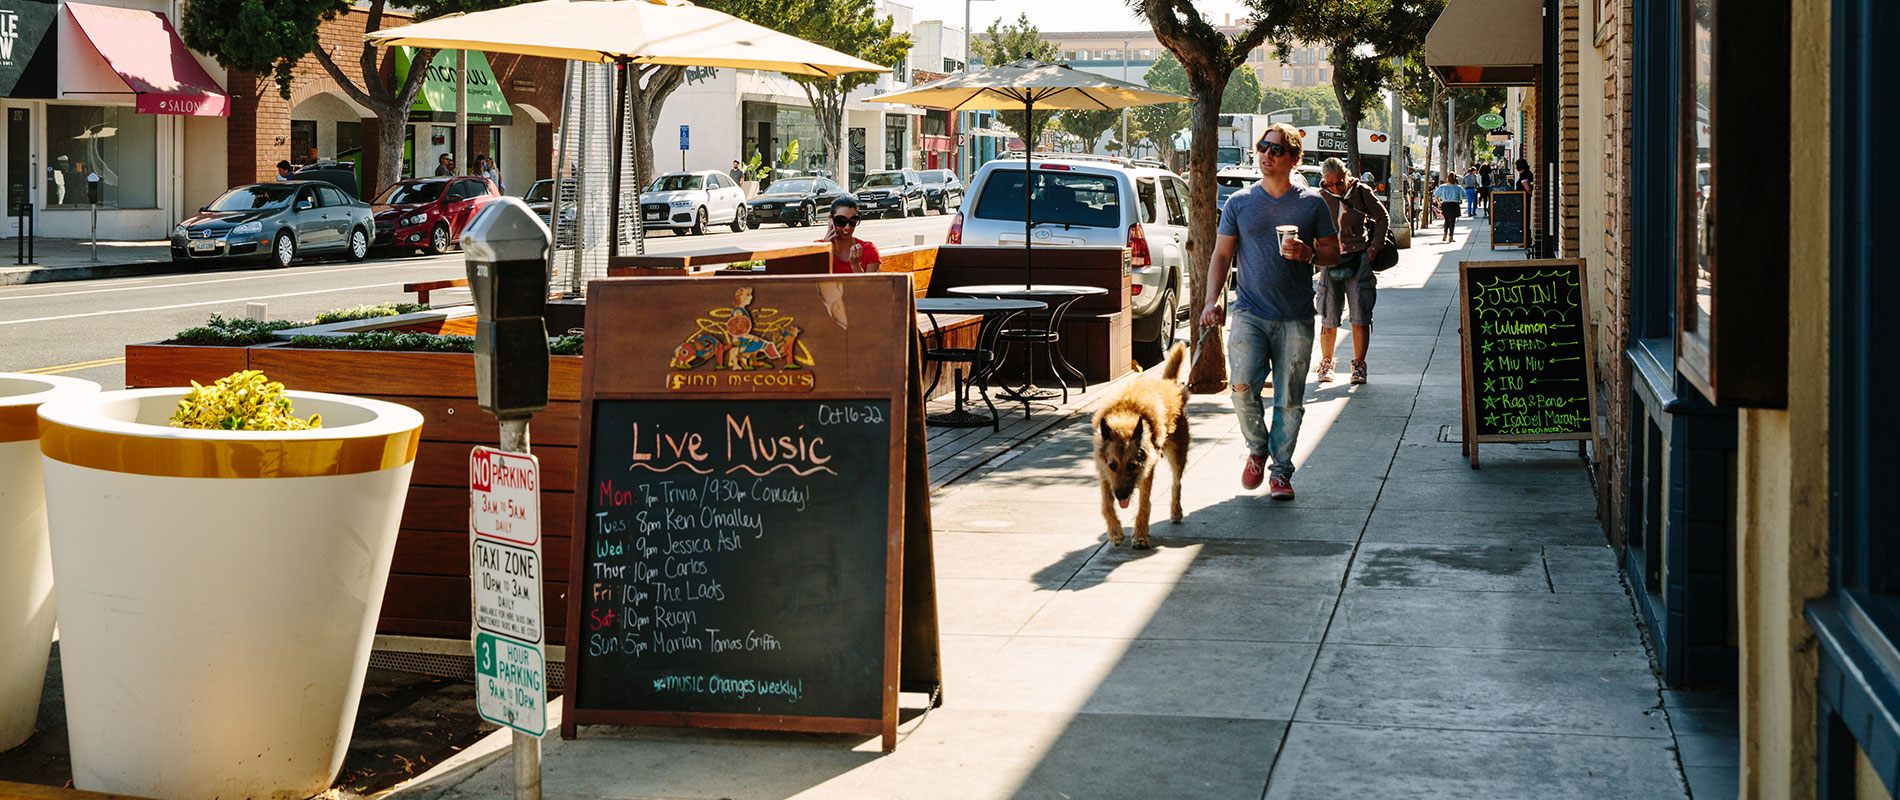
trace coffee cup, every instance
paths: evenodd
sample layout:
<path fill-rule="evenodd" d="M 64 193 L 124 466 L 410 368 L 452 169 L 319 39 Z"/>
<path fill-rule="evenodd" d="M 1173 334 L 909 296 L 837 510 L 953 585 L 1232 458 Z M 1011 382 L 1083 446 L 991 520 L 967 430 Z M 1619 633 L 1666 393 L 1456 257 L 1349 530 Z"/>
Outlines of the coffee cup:
<path fill-rule="evenodd" d="M 1276 228 L 1279 245 L 1283 247 L 1290 241 L 1297 239 L 1299 231 L 1297 226 L 1293 225 L 1281 225 Z"/>

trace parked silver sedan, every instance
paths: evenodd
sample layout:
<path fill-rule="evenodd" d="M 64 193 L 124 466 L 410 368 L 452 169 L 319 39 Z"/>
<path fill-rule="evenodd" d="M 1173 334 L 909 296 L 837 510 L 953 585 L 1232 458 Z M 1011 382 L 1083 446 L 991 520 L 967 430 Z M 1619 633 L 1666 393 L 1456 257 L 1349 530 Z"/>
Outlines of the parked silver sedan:
<path fill-rule="evenodd" d="M 169 240 L 174 262 L 222 261 L 260 259 L 277 266 L 288 266 L 297 258 L 328 254 L 340 255 L 354 262 L 367 255 L 373 228 L 371 206 L 347 195 L 332 184 L 321 181 L 285 181 L 244 185 L 229 190 L 174 227 Z"/>

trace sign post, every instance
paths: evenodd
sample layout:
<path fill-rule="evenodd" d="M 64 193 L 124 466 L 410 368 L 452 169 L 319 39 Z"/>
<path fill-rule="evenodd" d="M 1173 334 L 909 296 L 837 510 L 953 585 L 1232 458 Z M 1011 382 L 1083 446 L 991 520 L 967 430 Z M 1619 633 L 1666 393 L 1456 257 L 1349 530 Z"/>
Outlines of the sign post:
<path fill-rule="evenodd" d="M 503 198 L 485 206 L 468 225 L 464 235 L 465 265 L 478 316 L 474 346 L 477 395 L 480 406 L 500 421 L 499 448 L 475 447 L 470 460 L 471 570 L 478 709 L 483 719 L 513 729 L 512 755 L 516 800 L 541 799 L 540 737 L 546 732 L 546 676 L 538 460 L 529 454 L 529 417 L 546 407 L 549 355 L 543 315 L 548 288 L 545 256 L 550 242 L 548 228 L 517 198 Z"/>

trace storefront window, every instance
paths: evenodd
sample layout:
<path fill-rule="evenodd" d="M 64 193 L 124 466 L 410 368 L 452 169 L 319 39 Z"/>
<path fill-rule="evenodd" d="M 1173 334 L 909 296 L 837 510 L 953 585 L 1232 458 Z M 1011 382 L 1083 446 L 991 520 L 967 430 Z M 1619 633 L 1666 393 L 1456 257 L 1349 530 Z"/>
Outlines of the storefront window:
<path fill-rule="evenodd" d="M 136 114 L 131 107 L 111 107 L 51 105 L 47 107 L 47 185 L 44 198 L 48 208 L 76 208 L 88 205 L 87 181 L 90 174 L 99 176 L 99 205 L 112 208 L 156 208 L 156 126 L 153 116 Z"/>
<path fill-rule="evenodd" d="M 906 166 L 905 154 L 908 142 L 908 117 L 896 114 L 886 116 L 885 146 L 886 150 L 884 164 L 886 169 L 900 169 Z"/>
<path fill-rule="evenodd" d="M 948 112 L 939 110 L 927 110 L 923 119 L 923 125 L 922 134 L 928 136 L 948 136 Z"/>
<path fill-rule="evenodd" d="M 317 120 L 291 120 L 290 150 L 287 159 L 294 164 L 314 163 L 318 156 L 317 133 Z"/>
<path fill-rule="evenodd" d="M 1684 112 L 1690 116 L 1685 122 L 1693 131 L 1693 151 L 1689 160 L 1693 173 L 1685 176 L 1691 205 L 1686 214 L 1690 229 L 1684 232 L 1684 241 L 1689 248 L 1685 261 L 1690 274 L 1686 286 L 1688 293 L 1683 322 L 1685 332 L 1698 334 L 1706 343 L 1713 300 L 1713 220 L 1710 210 L 1714 192 L 1711 147 L 1714 116 L 1711 112 L 1715 76 L 1712 67 L 1713 32 L 1711 22 L 1713 0 L 1691 0 L 1689 34 L 1692 40 L 1685 49 L 1688 62 L 1684 80 L 1690 85 L 1693 102 Z"/>

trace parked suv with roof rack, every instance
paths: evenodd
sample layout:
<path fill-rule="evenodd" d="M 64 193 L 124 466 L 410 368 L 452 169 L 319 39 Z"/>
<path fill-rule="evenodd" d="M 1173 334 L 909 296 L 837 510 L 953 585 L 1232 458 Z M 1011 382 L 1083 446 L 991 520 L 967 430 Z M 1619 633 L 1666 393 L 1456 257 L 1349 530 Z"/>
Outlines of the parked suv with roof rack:
<path fill-rule="evenodd" d="M 1185 252 L 1190 217 L 1186 182 L 1166 169 L 1130 164 L 1128 159 L 1051 154 L 1046 161 L 1039 155 L 1034 159 L 1031 201 L 1035 224 L 1032 235 L 1036 246 L 1111 246 L 1131 249 L 1133 332 L 1138 361 L 1156 364 L 1174 339 L 1187 310 L 1198 306 L 1187 295 L 1187 264 Z M 952 220 L 949 244 L 1022 246 L 1024 238 L 1023 169 L 1011 158 L 992 161 L 980 167 L 971 180 L 964 205 Z"/>

